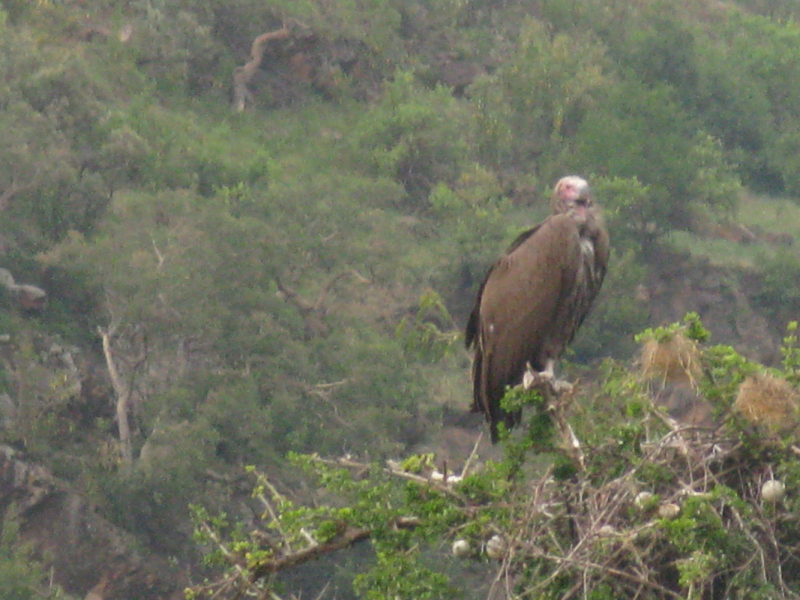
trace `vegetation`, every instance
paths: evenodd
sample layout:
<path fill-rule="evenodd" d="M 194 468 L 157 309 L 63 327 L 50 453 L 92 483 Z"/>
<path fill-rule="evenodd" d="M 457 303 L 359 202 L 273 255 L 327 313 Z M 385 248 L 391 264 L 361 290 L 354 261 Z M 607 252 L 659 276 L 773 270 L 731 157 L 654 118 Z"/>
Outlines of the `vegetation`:
<path fill-rule="evenodd" d="M 206 558 L 224 566 L 224 576 L 189 590 L 189 597 L 213 597 L 221 592 L 269 596 L 281 570 L 369 538 L 377 558 L 367 571 L 356 577 L 356 587 L 368 598 L 452 598 L 468 592 L 445 575 L 447 564 L 469 561 L 484 565 L 489 597 L 540 598 L 789 598 L 797 596 L 796 508 L 797 398 L 770 397 L 768 387 L 751 386 L 745 411 L 741 384 L 758 369 L 728 346 L 708 346 L 696 354 L 701 367 L 684 360 L 684 353 L 669 342 L 679 339 L 693 348 L 710 336 L 694 314 L 684 323 L 646 331 L 640 338 L 659 343 L 680 370 L 704 372 L 693 384 L 711 402 L 723 427 L 715 433 L 676 422 L 651 404 L 651 388 L 660 377 L 675 381 L 677 373 L 661 359 L 659 376 L 652 379 L 654 362 L 646 362 L 639 374 L 612 360 L 605 361 L 598 385 L 581 398 L 583 415 L 574 415 L 579 427 L 566 438 L 558 433 L 559 400 L 547 410 L 538 392 L 526 392 L 512 400 L 528 405 L 528 431 L 506 440 L 505 459 L 476 467 L 468 461 L 461 473 L 438 472 L 426 456 L 414 456 L 401 463 L 367 465 L 344 459 L 329 462 L 314 454 L 290 458 L 314 474 L 320 487 L 339 496 L 338 503 L 312 508 L 298 507 L 277 492 L 264 474 L 258 474 L 254 495 L 264 507 L 263 518 L 245 532 L 198 508 L 195 513 L 199 540 L 212 550 Z M 797 375 L 796 322 L 784 346 L 784 369 L 768 376 L 778 382 Z M 770 420 L 775 401 L 792 404 L 791 427 Z M 526 463 L 548 455 L 547 468 Z M 438 562 L 426 557 L 432 548 L 440 551 Z M 451 545 L 451 558 L 441 557 Z"/>
<path fill-rule="evenodd" d="M 2 352 L 0 437 L 79 489 L 113 525 L 135 534 L 142 546 L 181 565 L 196 564 L 187 507 L 193 503 L 204 543 L 230 550 L 253 584 L 272 590 L 273 566 L 312 544 L 349 546 L 357 533 L 373 540 L 375 569 L 362 571 L 355 587 L 364 598 L 437 597 L 449 593 L 439 570 L 463 567 L 433 559 L 444 540 L 465 538 L 474 552 L 495 533 L 505 541 L 503 571 L 532 598 L 576 593 L 576 573 L 584 573 L 591 597 L 704 597 L 745 587 L 799 594 L 797 581 L 775 572 L 792 541 L 777 526 L 794 513 L 757 504 L 757 493 L 710 464 L 691 463 L 689 472 L 704 479 L 690 505 L 667 498 L 684 475 L 667 444 L 676 436 L 647 405 L 645 390 L 627 366 L 636 346 L 632 336 L 652 324 L 647 285 L 664 265 L 713 265 L 738 304 L 729 319 L 742 321 L 744 289 L 774 331 L 781 331 L 800 305 L 794 282 L 800 268 L 792 250 L 800 175 L 796 149 L 800 130 L 800 10 L 792 0 L 669 3 L 661 0 L 364 1 L 5 0 L 0 3 L 0 122 L 0 267 L 48 292 L 46 310 L 24 308 L 10 292 L 1 296 Z M 547 191 L 559 176 L 574 172 L 590 178 L 608 222 L 615 250 L 603 294 L 562 370 L 590 383 L 574 416 L 587 463 L 550 466 L 553 444 L 528 448 L 524 438 L 506 444 L 507 457 L 452 484 L 415 480 L 385 461 L 433 447 L 440 428 L 469 405 L 469 368 L 459 331 L 487 265 L 520 230 L 547 214 Z M 256 531 L 278 542 L 271 550 L 230 517 L 223 523 L 209 517 L 241 505 L 239 476 L 244 465 L 255 465 L 261 506 L 275 510 Z M 716 374 L 705 393 L 725 410 L 747 368 L 739 354 L 716 346 L 703 359 Z M 725 454 L 741 470 L 767 457 L 790 493 L 794 488 L 786 447 Z M 647 487 L 684 510 L 674 521 L 630 509 L 636 486 Z M 509 534 L 516 529 L 557 541 L 571 528 L 568 546 L 526 546 Z M 587 494 L 614 500 L 580 515 L 571 508 Z M 544 519 L 524 497 L 534 491 L 558 509 Z M 335 501 L 316 498 L 298 464 L 312 472 Z M 671 562 L 670 570 L 657 576 L 631 570 Z M 645 541 L 629 548 L 626 536 L 641 526 Z M 603 515 L 614 532 L 601 533 L 589 522 Z M 0 566 L 18 564 L 20 555 L 0 552 Z M 702 520 L 705 532 L 679 539 Z M 610 563 L 591 553 L 609 549 Z"/>

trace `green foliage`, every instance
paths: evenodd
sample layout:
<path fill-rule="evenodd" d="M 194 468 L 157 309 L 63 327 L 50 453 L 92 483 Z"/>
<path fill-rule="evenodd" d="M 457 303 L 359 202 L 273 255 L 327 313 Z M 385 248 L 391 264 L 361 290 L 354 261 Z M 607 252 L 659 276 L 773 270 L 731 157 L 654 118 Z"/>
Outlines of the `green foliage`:
<path fill-rule="evenodd" d="M 639 202 L 635 204 L 633 219 L 627 222 L 639 244 L 645 246 L 670 229 L 688 229 L 704 208 L 718 219 L 731 212 L 737 205 L 740 186 L 737 175 L 725 161 L 724 155 L 714 139 L 703 133 L 696 133 L 697 126 L 692 117 L 674 100 L 672 90 L 665 86 L 646 86 L 632 81 L 614 87 L 597 108 L 587 115 L 581 124 L 575 160 L 588 171 L 611 173 L 630 180 L 631 191 Z"/>
<path fill-rule="evenodd" d="M 603 212 L 610 232 L 613 236 L 613 248 L 620 253 L 631 248 L 639 255 L 645 252 L 649 238 L 648 224 L 649 220 L 646 214 L 646 208 L 649 201 L 650 189 L 640 181 L 638 177 L 601 177 L 594 180 L 592 185 L 597 198 L 602 200 Z"/>
<path fill-rule="evenodd" d="M 39 561 L 34 556 L 34 550 L 30 544 L 21 541 L 19 535 L 19 527 L 15 505 L 12 504 L 4 515 L 0 535 L 0 597 L 9 600 L 34 600 L 43 598 L 49 600 L 70 600 L 59 586 L 54 586 L 48 581 L 50 575 Z"/>
<path fill-rule="evenodd" d="M 434 184 L 441 181 L 455 181 L 463 169 L 471 148 L 472 117 L 468 108 L 452 97 L 449 90 L 441 87 L 431 90 L 424 89 L 416 83 L 413 73 L 406 71 L 397 71 L 392 82 L 386 85 L 385 95 L 377 105 L 370 110 L 354 132 L 354 141 L 365 153 L 377 173 L 394 178 L 403 185 L 413 204 L 425 200 Z"/>
<path fill-rule="evenodd" d="M 207 468 L 212 465 L 220 435 L 203 417 L 192 422 L 185 421 L 174 423 L 159 421 L 141 449 L 133 474 L 120 471 L 109 473 L 98 479 L 107 513 L 111 520 L 129 531 L 135 531 L 142 541 L 162 552 L 176 555 L 184 552 L 189 542 L 189 533 L 184 529 L 175 527 L 186 519 L 186 507 L 189 502 L 203 497 L 208 506 L 215 506 L 219 500 L 203 483 Z"/>
<path fill-rule="evenodd" d="M 623 57 L 623 61 L 633 69 L 642 81 L 650 85 L 665 83 L 681 91 L 692 89 L 696 82 L 696 46 L 694 34 L 673 5 L 668 2 L 658 1 L 649 4 L 642 12 L 637 28 L 630 32 L 625 42 L 624 50 L 627 56 Z"/>
<path fill-rule="evenodd" d="M 460 341 L 460 333 L 454 330 L 454 323 L 442 299 L 436 292 L 429 290 L 420 298 L 419 309 L 413 317 L 404 317 L 397 326 L 396 333 L 406 351 L 410 354 L 432 362 L 440 360 L 453 351 L 454 345 Z M 442 331 L 442 327 L 446 327 L 448 331 Z"/>
<path fill-rule="evenodd" d="M 653 339 L 659 342 L 668 342 L 674 337 L 679 334 L 684 335 L 689 339 L 699 342 L 706 342 L 710 339 L 711 334 L 703 325 L 698 314 L 694 312 L 689 312 L 684 317 L 683 322 L 678 322 L 667 325 L 654 328 L 648 328 L 635 336 L 637 343 L 641 343 L 649 339 Z"/>
<path fill-rule="evenodd" d="M 783 369 L 787 376 L 787 379 L 796 385 L 800 382 L 800 347 L 798 344 L 797 330 L 798 326 L 798 321 L 792 321 L 787 324 L 787 330 L 781 349 Z"/>
<path fill-rule="evenodd" d="M 356 578 L 356 587 L 362 589 L 364 597 L 379 599 L 396 597 L 433 598 L 449 598 L 453 592 L 446 577 L 427 567 L 422 560 L 417 541 L 440 530 L 442 519 L 452 524 L 459 516 L 445 506 L 440 495 L 411 483 L 399 488 L 391 484 L 377 468 L 372 468 L 375 478 L 354 478 L 348 470 L 331 465 L 315 456 L 291 455 L 291 459 L 295 465 L 314 472 L 320 484 L 330 492 L 342 494 L 350 500 L 349 504 L 341 509 L 328 506 L 313 508 L 299 506 L 277 491 L 264 474 L 257 473 L 253 496 L 260 504 L 264 513 L 258 523 L 258 529 L 246 535 L 241 529 L 233 528 L 224 515 L 213 517 L 202 507 L 193 507 L 197 542 L 214 548 L 207 558 L 208 564 L 224 563 L 233 556 L 241 558 L 244 570 L 234 577 L 245 580 L 256 574 L 266 574 L 282 561 L 293 561 L 319 546 L 343 547 L 368 537 L 376 551 L 377 561 L 370 571 Z M 407 505 L 422 509 L 426 517 L 431 517 L 431 525 L 422 527 L 414 520 L 407 519 L 404 510 Z M 271 576 L 258 583 L 263 593 L 268 593 L 275 583 Z M 212 584 L 194 589 L 195 594 L 212 593 L 217 587 Z M 273 538 L 275 543 L 266 549 L 262 543 L 264 536 Z"/>
<path fill-rule="evenodd" d="M 490 164 L 510 161 L 514 164 L 526 164 L 532 156 L 542 156 L 539 161 L 546 164 L 562 160 L 563 146 L 594 102 L 600 91 L 611 83 L 605 71 L 604 47 L 590 36 L 551 35 L 543 23 L 528 17 L 523 22 L 509 57 L 493 75 L 477 80 L 470 90 L 470 96 L 478 108 L 483 155 Z"/>
<path fill-rule="evenodd" d="M 202 80 L 209 77 L 218 65 L 223 48 L 213 34 L 213 13 L 201 3 L 188 3 L 167 0 L 159 2 L 136 2 L 136 24 L 138 28 L 134 39 L 137 64 L 142 66 L 144 71 L 158 82 L 160 90 L 164 92 L 189 91 L 202 85 Z"/>
<path fill-rule="evenodd" d="M 547 211 L 539 201 L 560 174 L 580 171 L 589 177 L 604 208 L 614 248 L 610 270 L 594 315 L 584 324 L 572 356 L 576 363 L 633 353 L 633 333 L 647 324 L 649 305 L 635 298 L 660 241 L 677 228 L 696 232 L 735 217 L 741 181 L 788 193 L 798 189 L 798 29 L 795 20 L 772 18 L 765 2 L 726 5 L 622 1 L 158 0 L 148 2 L 4 2 L 0 20 L 0 224 L 5 268 L 24 264 L 24 271 L 48 281 L 48 313 L 27 322 L 6 318 L 15 346 L 4 367 L 4 392 L 29 386 L 20 425 L 29 448 L 87 485 L 118 524 L 144 533 L 146 541 L 179 553 L 185 505 L 200 499 L 222 504 L 233 488 L 223 481 L 238 464 L 255 463 L 285 473 L 285 452 L 344 453 L 375 458 L 405 454 L 439 424 L 443 390 L 453 380 L 461 404 L 468 377 L 464 356 L 454 350 L 475 286 L 507 241 Z M 683 503 L 677 482 L 703 481 L 653 451 L 664 426 L 650 407 L 646 386 L 621 363 L 607 362 L 596 394 L 588 370 L 580 371 L 586 387 L 572 407 L 578 437 L 586 443 L 584 471 L 563 450 L 551 414 L 532 396 L 508 398 L 509 408 L 524 406 L 524 432 L 509 437 L 505 459 L 466 474 L 449 488 L 366 470 L 364 480 L 331 472 L 328 492 L 338 500 L 315 511 L 265 493 L 293 547 L 302 547 L 304 527 L 321 545 L 339 539 L 340 525 L 375 528 L 376 568 L 358 580 L 365 597 L 451 597 L 450 585 L 438 573 L 440 545 L 458 536 L 470 540 L 473 558 L 498 533 L 514 548 L 509 563 L 528 597 L 562 597 L 589 580 L 586 598 L 632 597 L 633 592 L 611 576 L 588 569 L 607 555 L 638 565 L 645 549 L 664 548 L 659 576 L 685 597 L 703 593 L 720 570 L 730 573 L 730 593 L 748 589 L 752 597 L 781 587 L 737 560 L 758 550 L 726 508 L 758 516 L 755 488 L 724 480 L 731 495 Z M 69 403 L 57 381 L 51 382 L 23 333 L 28 326 L 62 332 L 81 344 L 89 361 L 97 349 L 97 325 L 116 330 L 113 351 L 134 391 L 134 449 L 137 463 L 129 476 L 80 455 L 86 447 L 112 447 L 116 431 L 109 415 L 89 419 L 91 428 L 64 417 Z M 255 37 L 295 18 L 315 34 L 312 39 L 269 50 L 257 76 L 292 86 L 292 69 L 281 70 L 298 53 L 319 69 L 370 91 L 360 101 L 305 94 L 285 108 L 232 115 L 226 94 L 233 69 L 243 62 Z M 742 379 L 759 368 L 729 346 L 704 349 L 701 390 L 722 415 L 732 404 Z M 764 276 L 759 301 L 789 315 L 799 303 L 787 282 L 799 278 L 792 252 L 768 252 L 754 263 Z M 231 523 L 211 522 L 211 529 L 230 532 L 235 550 L 251 570 L 275 557 L 275 552 Z M 636 534 L 622 543 L 564 508 L 620 497 L 620 512 L 598 513 L 621 531 Z M 679 519 L 651 527 L 654 516 L 632 509 L 631 490 L 653 485 L 659 501 L 683 504 Z M 746 437 L 748 456 L 772 460 L 789 489 L 798 490 L 797 470 L 780 453 L 763 450 L 757 436 Z M 784 345 L 784 375 L 797 381 L 796 341 L 791 330 Z M 572 560 L 575 523 L 595 536 L 580 546 L 597 552 Z M 700 343 L 708 335 L 695 318 L 676 327 Z M 412 470 L 426 477 L 435 460 L 416 459 Z M 791 516 L 771 507 L 787 533 L 795 528 Z M 420 521 L 411 529 L 385 526 L 406 516 Z M 776 16 L 797 12 L 784 2 L 770 2 Z M 221 474 L 213 494 L 208 472 Z"/>
<path fill-rule="evenodd" d="M 430 234 L 426 238 L 435 240 L 437 247 L 435 253 L 441 266 L 433 273 L 432 282 L 439 290 L 450 290 L 444 296 L 452 312 L 472 309 L 465 305 L 472 299 L 463 287 L 477 285 L 483 276 L 486 269 L 496 257 L 520 232 L 519 223 L 509 227 L 508 215 L 513 209 L 513 204 L 503 193 L 501 181 L 495 173 L 477 164 L 473 164 L 465 169 L 457 180 L 451 184 L 438 183 L 431 191 L 428 198 Z M 532 223 L 531 215 L 525 214 L 523 223 Z M 433 231 L 447 234 L 434 236 Z"/>
<path fill-rule="evenodd" d="M 194 188 L 201 194 L 210 198 L 216 190 L 225 186 L 250 185 L 265 177 L 269 163 L 268 155 L 257 141 L 239 141 L 240 131 L 236 124 L 220 122 L 210 127 L 177 109 L 169 110 L 154 104 L 146 97 L 141 97 L 126 110 L 118 110 L 108 116 L 103 129 L 108 132 L 108 140 L 99 149 L 98 161 L 116 175 L 119 184 L 132 183 L 154 190 L 169 188 Z"/>
<path fill-rule="evenodd" d="M 407 556 L 393 548 L 391 552 L 383 553 L 378 552 L 377 567 L 368 574 L 358 576 L 354 583 L 361 596 L 370 600 L 390 600 L 394 598 L 417 598 L 425 600 L 459 598 L 460 594 L 450 585 L 447 577 L 426 567 L 421 559 Z"/>
<path fill-rule="evenodd" d="M 723 458 L 708 461 L 708 444 L 689 437 L 655 417 L 645 382 L 625 365 L 608 360 L 604 367 L 604 386 L 581 400 L 581 404 L 597 403 L 599 418 L 576 421 L 583 460 L 579 465 L 558 449 L 558 435 L 548 414 L 549 431 L 536 416 L 527 421 L 524 434 L 507 439 L 504 459 L 446 483 L 430 455 L 411 457 L 401 465 L 389 461 L 386 468 L 354 462 L 349 459 L 327 461 L 315 456 L 294 456 L 337 501 L 314 508 L 300 509 L 273 490 L 268 512 L 272 543 L 268 548 L 257 542 L 266 532 L 229 536 L 205 513 L 197 523 L 227 571 L 217 583 L 256 580 L 263 591 L 271 585 L 264 564 L 275 570 L 306 555 L 302 546 L 287 552 L 280 540 L 301 540 L 297 529 L 337 550 L 357 533 L 370 538 L 377 560 L 355 580 L 361 595 L 366 598 L 423 597 L 453 597 L 454 592 L 441 572 L 443 557 L 421 560 L 427 548 L 457 540 L 465 561 L 479 559 L 485 553 L 500 551 L 498 578 L 514 574 L 517 593 L 536 598 L 560 597 L 569 588 L 592 598 L 626 597 L 635 592 L 647 598 L 705 598 L 714 590 L 724 589 L 727 597 L 768 597 L 774 589 L 800 590 L 796 576 L 767 571 L 751 559 L 768 547 L 789 561 L 797 536 L 781 523 L 793 519 L 790 504 L 769 505 L 759 496 L 764 467 L 784 479 L 789 498 L 800 482 L 792 450 L 771 445 L 766 438 L 751 437 L 746 448 L 729 446 Z M 717 346 L 704 350 L 704 393 L 712 402 L 730 403 L 731 381 L 740 381 L 751 369 L 750 364 L 729 348 Z M 642 334 L 660 339 L 683 332 L 700 341 L 710 335 L 694 313 L 682 323 Z M 516 391 L 504 398 L 505 408 L 547 413 L 542 395 Z M 231 551 L 262 557 L 240 576 L 230 556 Z M 673 444 L 677 436 L 686 453 L 675 454 Z M 208 585 L 194 591 L 210 593 L 218 588 Z M 739 432 L 735 423 L 726 435 Z"/>
<path fill-rule="evenodd" d="M 789 249 L 781 249 L 775 253 L 774 257 L 765 257 L 761 265 L 763 278 L 758 293 L 758 301 L 773 311 L 781 311 L 787 309 L 790 313 L 800 307 L 800 294 L 795 286 L 785 284 L 800 275 L 800 264 L 797 260 L 795 253 Z"/>

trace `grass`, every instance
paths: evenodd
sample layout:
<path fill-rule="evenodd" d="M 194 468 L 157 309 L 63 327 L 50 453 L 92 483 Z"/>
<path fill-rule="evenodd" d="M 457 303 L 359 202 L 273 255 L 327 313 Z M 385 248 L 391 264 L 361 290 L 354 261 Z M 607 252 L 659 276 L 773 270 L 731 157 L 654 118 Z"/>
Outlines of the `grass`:
<path fill-rule="evenodd" d="M 706 258 L 712 265 L 732 267 L 743 269 L 760 269 L 765 262 L 776 258 L 777 254 L 787 247 L 774 245 L 762 240 L 751 243 L 740 243 L 710 234 L 703 236 L 683 231 L 674 231 L 666 238 L 678 250 L 688 251 L 694 258 Z M 795 199 L 748 195 L 741 199 L 737 217 L 732 221 L 762 235 L 767 234 L 787 234 L 793 237 L 795 245 L 800 245 L 800 204 Z"/>
<path fill-rule="evenodd" d="M 774 198 L 763 196 L 747 196 L 741 200 L 739 211 L 739 222 L 750 227 L 757 227 L 773 233 L 787 233 L 794 236 L 800 244 L 800 203 L 797 199 L 781 198 Z"/>

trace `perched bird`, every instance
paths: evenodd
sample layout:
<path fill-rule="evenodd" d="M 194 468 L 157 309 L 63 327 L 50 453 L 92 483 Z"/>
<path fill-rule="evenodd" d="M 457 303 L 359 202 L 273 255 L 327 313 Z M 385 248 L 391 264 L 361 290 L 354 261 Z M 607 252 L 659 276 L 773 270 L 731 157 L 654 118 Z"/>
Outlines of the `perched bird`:
<path fill-rule="evenodd" d="M 561 178 L 555 187 L 552 199 L 552 214 L 540 224 L 522 233 L 490 269 L 481 285 L 466 327 L 466 346 L 475 348 L 472 372 L 473 384 L 473 412 L 483 412 L 490 425 L 493 444 L 498 438 L 498 423 L 503 421 L 509 430 L 521 420 L 519 411 L 509 413 L 499 406 L 506 388 L 520 383 L 528 364 L 546 379 L 553 380 L 555 362 L 573 338 L 586 316 L 602 284 L 609 255 L 609 237 L 586 180 L 576 176 Z"/>

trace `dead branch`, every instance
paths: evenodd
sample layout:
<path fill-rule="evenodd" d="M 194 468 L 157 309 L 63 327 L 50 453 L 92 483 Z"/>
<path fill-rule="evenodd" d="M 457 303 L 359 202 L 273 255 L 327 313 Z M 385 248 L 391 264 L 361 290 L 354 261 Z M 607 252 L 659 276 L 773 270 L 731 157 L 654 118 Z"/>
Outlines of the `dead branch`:
<path fill-rule="evenodd" d="M 535 389 L 542 395 L 546 408 L 551 414 L 561 437 L 563 448 L 566 454 L 574 464 L 578 471 L 585 471 L 585 459 L 580 442 L 566 418 L 566 411 L 574 393 L 574 387 L 566 381 L 554 379 L 536 371 L 528 362 L 522 383 L 518 386 L 525 390 Z"/>
<path fill-rule="evenodd" d="M 104 355 L 114 391 L 117 399 L 116 406 L 116 413 L 120 444 L 120 457 L 122 466 L 125 471 L 129 471 L 132 467 L 132 455 L 131 434 L 129 418 L 129 412 L 131 393 L 131 389 L 125 382 L 119 372 L 111 347 L 111 338 L 115 333 L 114 328 L 106 329 L 98 327 L 98 331 L 101 337 Z"/>
<path fill-rule="evenodd" d="M 250 581 L 254 582 L 270 574 L 276 573 L 309 561 L 317 559 L 327 554 L 343 549 L 368 538 L 372 535 L 372 528 L 346 528 L 344 531 L 328 542 L 311 546 L 276 559 L 264 560 L 253 569 Z M 394 521 L 393 526 L 398 529 L 412 529 L 419 525 L 419 519 L 412 517 L 404 517 Z"/>
<path fill-rule="evenodd" d="M 255 38 L 251 46 L 250 58 L 244 65 L 235 69 L 233 75 L 234 106 L 237 112 L 243 112 L 248 104 L 252 102 L 253 95 L 248 86 L 261 64 L 265 50 L 270 42 L 285 40 L 295 35 L 298 29 L 309 29 L 295 20 L 289 20 L 278 30 L 263 33 Z"/>
<path fill-rule="evenodd" d="M 323 320 L 323 312 L 321 308 L 301 296 L 293 289 L 284 284 L 277 276 L 275 279 L 281 296 L 294 306 L 303 318 L 306 330 L 306 334 L 308 338 L 321 337 L 327 337 L 330 332 L 328 325 Z"/>
<path fill-rule="evenodd" d="M 316 300 L 312 302 L 302 296 L 295 290 L 283 282 L 279 277 L 275 277 L 276 284 L 280 295 L 297 309 L 304 320 L 308 337 L 325 337 L 330 334 L 330 329 L 323 319 L 326 313 L 325 302 L 328 295 L 335 284 L 346 276 L 354 277 L 358 281 L 365 281 L 355 270 L 351 269 L 331 276 L 322 286 Z"/>
<path fill-rule="evenodd" d="M 454 484 L 460 482 L 467 473 L 463 469 L 461 475 L 449 474 L 435 470 L 431 470 L 426 476 L 404 470 L 397 461 L 387 460 L 386 472 L 396 477 L 429 486 L 465 504 L 467 503 L 465 498 L 453 488 Z M 369 464 L 353 460 L 347 456 L 337 459 L 325 459 L 317 457 L 316 461 L 323 464 L 352 469 L 362 473 L 368 472 L 373 466 Z"/>
<path fill-rule="evenodd" d="M 304 314 L 314 312 L 317 308 L 314 303 L 312 303 L 301 296 L 292 288 L 283 283 L 281 279 L 277 277 L 275 277 L 276 284 L 283 298 L 290 302 L 300 312 Z"/>
<path fill-rule="evenodd" d="M 463 467 L 461 474 L 462 478 L 467 476 L 473 461 L 477 455 L 477 451 L 481 442 L 483 438 L 483 431 L 478 436 L 472 450 Z"/>
<path fill-rule="evenodd" d="M 113 324 L 107 328 L 98 327 L 98 332 L 101 338 L 104 356 L 116 399 L 116 416 L 118 428 L 120 447 L 120 460 L 123 472 L 129 472 L 132 466 L 133 460 L 130 419 L 131 405 L 133 397 L 135 379 L 139 370 L 145 363 L 147 359 L 147 352 L 146 343 L 142 341 L 141 330 L 137 331 L 137 339 L 143 345 L 135 355 L 129 352 L 123 356 L 126 374 L 120 369 L 119 359 L 115 354 L 113 346 L 117 331 L 117 325 Z"/>
<path fill-rule="evenodd" d="M 253 592 L 260 582 L 278 573 L 338 551 L 370 538 L 373 532 L 369 527 L 344 527 L 340 533 L 327 542 L 320 544 L 312 539 L 308 539 L 308 545 L 301 549 L 271 558 L 265 558 L 254 565 L 246 566 L 243 557 L 231 550 L 210 525 L 204 523 L 200 527 L 230 565 L 232 570 L 230 576 L 209 585 L 197 586 L 194 591 L 210 594 L 212 598 L 227 597 L 233 591 L 233 598 L 240 598 Z M 414 517 L 404 517 L 396 520 L 392 525 L 398 529 L 411 529 L 419 525 L 419 520 Z M 276 597 L 270 589 L 259 597 Z M 280 553 L 280 550 L 270 543 L 269 546 L 273 552 Z"/>

